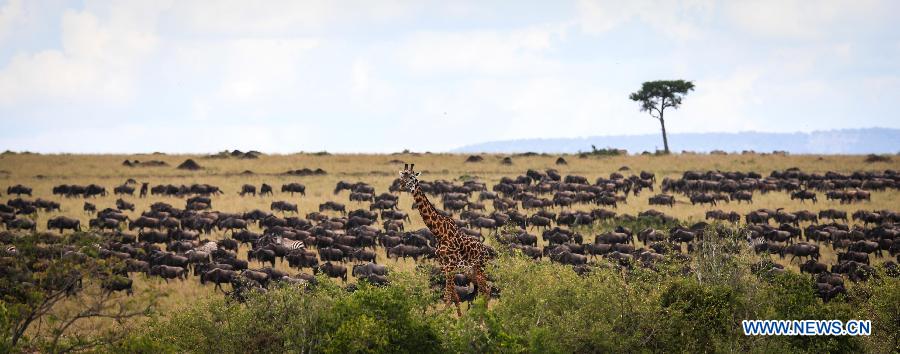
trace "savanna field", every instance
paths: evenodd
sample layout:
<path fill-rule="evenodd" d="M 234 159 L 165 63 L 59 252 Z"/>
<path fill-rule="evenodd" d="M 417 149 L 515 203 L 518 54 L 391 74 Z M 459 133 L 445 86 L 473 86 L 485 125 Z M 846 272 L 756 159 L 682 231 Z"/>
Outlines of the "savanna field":
<path fill-rule="evenodd" d="M 7 214 L 7 218 L 28 218 L 36 222 L 36 231 L 4 230 L 3 245 L 16 245 L 3 254 L 2 351 L 219 352 L 843 352 L 900 352 L 900 282 L 898 276 L 896 212 L 900 212 L 900 180 L 892 176 L 900 167 L 897 156 L 874 162 L 864 156 L 749 154 L 712 155 L 692 154 L 623 156 L 573 155 L 481 155 L 481 161 L 467 162 L 468 155 L 419 153 L 372 155 L 309 154 L 241 156 L 236 154 L 200 155 L 50 155 L 7 153 L 0 155 L 0 201 L 45 199 L 59 204 L 59 210 Z M 370 227 L 375 245 L 345 245 L 350 251 L 373 250 L 376 264 L 388 266 L 385 279 L 356 273 L 354 266 L 368 263 L 348 256 L 327 263 L 345 266 L 346 281 L 323 270 L 312 277 L 312 267 L 291 267 L 282 254 L 266 273 L 266 284 L 236 291 L 234 283 L 203 284 L 191 265 L 182 277 L 166 280 L 156 271 L 113 271 L 128 259 L 145 259 L 148 267 L 157 264 L 148 248 L 138 250 L 139 230 L 126 227 L 158 202 L 181 210 L 194 194 L 138 197 L 140 186 L 209 184 L 221 190 L 200 213 L 225 213 L 247 221 L 246 231 L 257 236 L 279 232 L 245 216 L 256 209 L 282 219 L 296 216 L 302 223 L 288 225 L 289 239 L 308 231 L 303 247 L 313 254 L 326 246 L 313 229 L 330 235 L 328 243 L 347 235 L 362 236 L 347 225 L 347 214 L 319 208 L 328 201 L 344 204 L 347 212 L 370 209 L 371 201 L 350 201 L 351 190 L 335 191 L 339 181 L 371 185 L 373 198 L 385 192 L 398 197 L 396 209 L 409 215 L 401 231 L 389 232 L 378 210 Z M 530 171 L 557 170 L 561 181 L 545 180 L 553 188 L 533 195 L 553 201 L 572 175 L 587 179 L 580 192 L 595 184 L 617 200 L 614 206 L 589 201 L 524 208 L 528 185 L 541 183 L 533 178 L 516 193 L 496 192 L 496 198 L 508 197 L 517 203 L 503 215 L 521 213 L 527 220 L 524 230 L 514 220 L 476 230 L 499 254 L 487 267 L 492 299 L 477 296 L 467 281 L 455 285 L 464 302 L 461 317 L 440 298 L 444 281 L 427 254 L 434 241 L 419 231 L 425 227 L 409 193 L 389 192 L 405 163 L 414 163 L 422 182 L 446 181 L 448 186 L 485 185 L 463 197 L 468 206 L 452 215 L 471 224 L 479 217 L 499 221 L 492 198 L 479 196 Z M 796 190 L 815 192 L 818 201 L 793 199 L 789 176 L 777 178 L 789 186 L 764 192 L 751 188 L 752 202 L 691 203 L 689 194 L 732 195 L 721 187 L 696 190 L 689 186 L 662 191 L 664 180 L 682 180 L 686 171 L 699 171 L 702 180 L 719 181 L 706 171 L 759 173 L 758 181 L 787 170 L 839 181 L 863 178 L 881 183 L 811 188 L 811 178 L 797 178 Z M 742 319 L 871 319 L 872 336 L 744 336 L 739 326 Z M 134 206 L 118 229 L 102 231 L 88 227 L 97 214 L 84 211 L 84 202 L 115 210 L 118 198 Z M 92 185 L 106 188 L 106 196 L 65 196 L 51 193 L 59 185 Z M 217 227 L 186 241 L 194 248 L 232 238 L 233 232 Z M 648 180 L 654 190 L 605 187 L 596 180 Z M 417 250 L 416 256 L 387 257 L 391 234 Z M 79 220 L 80 231 L 47 230 L 48 221 L 61 215 Z M 846 212 L 847 219 L 793 220 L 800 210 L 817 216 L 826 208 Z M 82 273 L 77 287 L 61 286 L 53 280 L 72 268 Z M 263 183 L 273 186 L 273 195 L 240 195 L 246 183 L 258 189 Z M 828 199 L 827 191 L 869 192 L 868 198 Z M 712 209 L 741 215 L 738 223 L 706 218 Z M 270 205 L 278 200 L 297 205 L 297 213 L 274 212 Z M 767 222 L 748 225 L 746 215 L 768 208 Z M 649 198 L 661 193 L 674 196 L 674 205 L 650 205 Z M 133 178 L 134 195 L 116 195 L 112 190 Z M 305 195 L 280 192 L 289 182 L 305 185 Z M 112 279 L 130 279 L 131 294 L 109 285 Z M 579 212 L 585 222 L 560 224 L 562 214 Z M 255 242 L 245 242 L 236 251 L 237 259 L 246 260 Z M 30 186 L 32 196 L 8 194 L 7 186 Z M 429 193 L 429 200 L 441 209 L 449 193 Z M 190 158 L 201 167 L 195 171 L 175 168 Z M 533 215 L 549 216 L 549 226 L 535 226 Z M 165 162 L 159 166 L 126 165 L 135 160 Z M 288 171 L 323 169 L 324 174 L 296 175 Z M 521 242 L 523 234 L 537 236 L 534 247 Z M 56 294 L 53 307 L 40 307 L 49 294 Z M 249 260 L 249 269 L 258 270 L 271 265 Z M 800 251 L 800 243 L 815 249 L 815 257 Z M 422 236 L 423 244 L 407 242 L 410 234 Z M 159 241 L 159 252 L 178 248 Z M 157 227 L 162 234 L 180 227 Z M 614 213 L 601 218 L 598 209 Z M 317 268 L 327 264 L 320 254 Z M 640 178 L 642 171 L 656 178 Z M 182 248 L 171 255 L 188 254 Z"/>

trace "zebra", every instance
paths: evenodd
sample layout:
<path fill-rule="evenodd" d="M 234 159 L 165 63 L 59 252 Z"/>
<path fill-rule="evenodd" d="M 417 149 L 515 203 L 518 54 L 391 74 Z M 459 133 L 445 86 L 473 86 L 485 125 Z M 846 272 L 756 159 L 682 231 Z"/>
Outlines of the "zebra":
<path fill-rule="evenodd" d="M 7 254 L 14 255 L 18 253 L 15 245 L 10 245 L 5 248 L 5 251 Z"/>
<path fill-rule="evenodd" d="M 287 239 L 281 236 L 277 236 L 270 234 L 266 234 L 259 238 L 256 244 L 256 248 L 261 248 L 269 245 L 270 244 L 277 245 L 281 245 L 285 247 L 290 251 L 296 250 L 305 249 L 305 243 L 302 241 L 298 241 Z"/>
<path fill-rule="evenodd" d="M 276 243 L 285 246 L 288 250 L 292 251 L 297 250 L 305 250 L 305 245 L 303 241 L 298 241 L 287 239 L 285 239 L 279 235 L 276 239 Z"/>

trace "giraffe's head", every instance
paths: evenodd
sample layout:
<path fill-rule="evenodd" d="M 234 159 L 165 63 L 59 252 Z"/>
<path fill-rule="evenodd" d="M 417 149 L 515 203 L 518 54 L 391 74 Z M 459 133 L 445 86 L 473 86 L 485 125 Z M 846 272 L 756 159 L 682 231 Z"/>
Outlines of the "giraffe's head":
<path fill-rule="evenodd" d="M 399 172 L 400 176 L 400 181 L 402 185 L 405 190 L 411 193 L 417 188 L 418 184 L 418 177 L 420 173 L 413 170 L 415 164 L 405 164 L 404 169 Z"/>

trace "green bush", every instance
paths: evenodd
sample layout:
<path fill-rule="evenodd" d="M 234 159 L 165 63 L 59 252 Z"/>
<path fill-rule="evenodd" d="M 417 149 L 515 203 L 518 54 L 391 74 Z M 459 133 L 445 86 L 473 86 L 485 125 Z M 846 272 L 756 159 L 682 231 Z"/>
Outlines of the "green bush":
<path fill-rule="evenodd" d="M 733 351 L 727 345 L 728 340 L 737 336 L 738 327 L 736 325 L 741 319 L 735 316 L 740 313 L 741 302 L 739 294 L 732 288 L 721 285 L 702 285 L 694 279 L 685 279 L 672 283 L 661 296 L 661 305 L 664 310 L 663 329 L 669 335 L 663 336 L 672 342 L 666 343 L 671 351 L 704 352 L 710 352 Z"/>
<path fill-rule="evenodd" d="M 690 261 L 667 260 L 650 269 L 637 266 L 625 270 L 599 259 L 591 272 L 579 277 L 567 266 L 502 254 L 487 271 L 494 286 L 500 289 L 499 299 L 492 299 L 489 305 L 479 296 L 460 317 L 440 300 L 440 290 L 430 288 L 427 271 L 393 273 L 391 286 L 378 287 L 362 284 L 351 294 L 324 277 L 316 288 L 278 287 L 263 294 L 254 294 L 243 304 L 216 298 L 194 303 L 180 311 L 151 320 L 125 340 L 107 348 L 113 352 L 426 352 L 472 353 L 671 352 L 897 352 L 900 311 L 900 280 L 882 275 L 866 283 L 848 285 L 850 292 L 827 303 L 816 297 L 811 276 L 791 273 L 762 278 L 750 273 L 748 266 L 759 259 L 741 249 L 735 254 L 719 251 L 737 246 L 736 236 L 705 240 L 712 249 L 699 248 Z M 822 337 L 744 336 L 740 324 L 743 319 L 872 319 L 874 332 L 872 337 Z M 702 280 L 697 277 L 696 268 L 705 271 Z"/>

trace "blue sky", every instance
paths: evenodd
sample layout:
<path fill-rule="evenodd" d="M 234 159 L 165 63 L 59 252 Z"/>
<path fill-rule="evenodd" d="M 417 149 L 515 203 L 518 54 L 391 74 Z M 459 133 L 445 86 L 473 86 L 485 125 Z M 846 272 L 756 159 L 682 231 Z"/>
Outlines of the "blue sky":
<path fill-rule="evenodd" d="M 677 112 L 666 112 L 669 132 L 802 131 L 868 127 L 900 128 L 900 24 L 893 18 L 900 10 L 900 1 L 880 1 L 474 1 L 42 1 L 0 0 L 0 149 L 52 152 L 212 152 L 228 149 L 255 149 L 267 152 L 321 151 L 346 152 L 443 151 L 467 144 L 503 139 L 656 133 L 659 125 L 626 97 L 646 80 L 693 79 L 697 87 Z"/>

